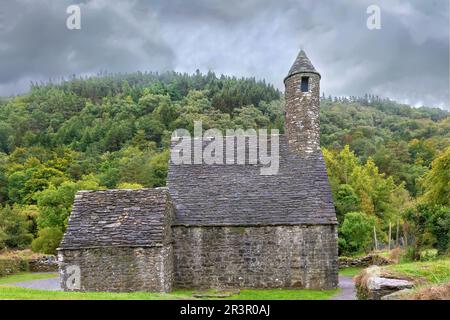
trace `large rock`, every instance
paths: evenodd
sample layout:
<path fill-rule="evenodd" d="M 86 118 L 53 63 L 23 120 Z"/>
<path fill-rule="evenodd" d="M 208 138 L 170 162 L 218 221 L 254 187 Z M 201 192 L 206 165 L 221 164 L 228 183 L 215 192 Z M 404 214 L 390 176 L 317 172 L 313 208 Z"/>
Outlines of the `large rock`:
<path fill-rule="evenodd" d="M 381 274 L 381 268 L 377 266 L 373 266 L 366 269 L 357 279 L 357 294 L 359 299 L 376 300 L 380 300 L 384 296 L 390 295 L 396 292 L 407 289 L 411 289 L 415 284 L 410 281 L 402 279 L 389 278 Z"/>
<path fill-rule="evenodd" d="M 384 296 L 389 295 L 400 290 L 409 289 L 413 287 L 413 283 L 409 281 L 405 280 L 393 279 L 378 277 L 375 276 L 368 279 L 367 284 L 367 288 L 370 293 L 371 299 L 376 300 L 380 300 Z"/>
<path fill-rule="evenodd" d="M 412 289 L 402 289 L 404 290 L 397 291 L 395 292 L 381 297 L 381 300 L 406 300 L 410 299 L 411 295 L 412 295 L 413 291 Z"/>

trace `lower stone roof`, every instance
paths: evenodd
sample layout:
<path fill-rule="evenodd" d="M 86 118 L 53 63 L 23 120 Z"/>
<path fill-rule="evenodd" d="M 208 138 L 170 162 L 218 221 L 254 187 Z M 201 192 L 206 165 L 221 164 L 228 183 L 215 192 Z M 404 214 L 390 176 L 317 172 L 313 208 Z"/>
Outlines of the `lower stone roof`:
<path fill-rule="evenodd" d="M 161 246 L 171 241 L 171 227 L 173 216 L 173 210 L 167 188 L 159 189 L 121 190 L 81 191 L 76 195 L 66 232 L 60 245 L 60 249 L 73 249 L 112 246 L 143 247 L 150 246 Z"/>

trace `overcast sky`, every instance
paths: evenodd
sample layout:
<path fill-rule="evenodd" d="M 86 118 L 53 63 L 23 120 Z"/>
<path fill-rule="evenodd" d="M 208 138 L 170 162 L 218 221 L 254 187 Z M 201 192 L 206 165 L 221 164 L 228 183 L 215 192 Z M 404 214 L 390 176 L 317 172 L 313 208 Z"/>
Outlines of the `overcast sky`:
<path fill-rule="evenodd" d="M 174 70 L 192 73 L 197 69 L 239 76 L 254 76 L 259 79 L 265 79 L 283 90 L 283 79 L 300 49 L 305 49 L 316 68 L 322 75 L 322 91 L 334 95 L 361 95 L 367 92 L 388 97 L 417 106 L 422 105 L 449 108 L 449 0 L 443 0 L 231 0 L 161 0 L 157 1 L 93 0 L 89 1 L 49 0 L 0 0 L 0 95 L 9 95 L 27 91 L 31 80 L 45 80 L 64 76 L 94 74 L 102 70 L 113 72 Z M 81 30 L 66 29 L 67 5 L 81 3 Z M 381 9 L 381 30 L 369 30 L 366 25 L 368 5 L 377 4 Z"/>

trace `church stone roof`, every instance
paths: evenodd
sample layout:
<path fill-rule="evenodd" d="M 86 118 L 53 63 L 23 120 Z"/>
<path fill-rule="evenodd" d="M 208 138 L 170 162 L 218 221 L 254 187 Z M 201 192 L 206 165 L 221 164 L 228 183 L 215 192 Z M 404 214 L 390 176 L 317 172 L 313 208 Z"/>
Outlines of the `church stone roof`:
<path fill-rule="evenodd" d="M 315 73 L 319 75 L 320 77 L 320 73 L 316 71 L 315 67 L 313 65 L 307 56 L 304 50 L 301 50 L 297 57 L 288 74 L 285 79 L 285 80 L 295 74 L 302 73 Z"/>
<path fill-rule="evenodd" d="M 260 175 L 261 165 L 237 165 L 207 165 L 203 164 L 179 165 L 169 163 L 168 186 L 175 210 L 175 225 L 202 226 L 261 226 L 270 225 L 337 224 L 324 160 L 321 151 L 303 158 L 289 151 L 287 140 L 283 134 L 279 138 L 280 150 L 280 160 L 279 171 L 277 175 L 266 176 Z"/>
<path fill-rule="evenodd" d="M 173 215 L 169 194 L 165 188 L 157 189 L 123 190 L 81 191 L 76 195 L 67 230 L 60 245 L 60 249 L 73 249 L 116 246 L 139 247 L 160 246 L 170 241 L 170 226 Z"/>

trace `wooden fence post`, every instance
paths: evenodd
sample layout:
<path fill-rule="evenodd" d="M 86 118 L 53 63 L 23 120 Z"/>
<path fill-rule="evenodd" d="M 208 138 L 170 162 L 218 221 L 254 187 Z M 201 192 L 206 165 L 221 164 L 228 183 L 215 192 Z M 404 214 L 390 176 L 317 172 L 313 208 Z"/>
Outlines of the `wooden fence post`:
<path fill-rule="evenodd" d="M 391 222 L 389 222 L 389 234 L 388 247 L 389 252 L 391 249 L 391 228 L 392 230 Z"/>
<path fill-rule="evenodd" d="M 378 245 L 376 232 L 376 228 L 375 225 L 373 230 L 374 232 L 374 237 L 375 249 L 377 252 L 378 248 Z"/>
<path fill-rule="evenodd" d="M 399 247 L 399 220 L 397 220 L 397 224 L 396 235 L 396 247 Z"/>

